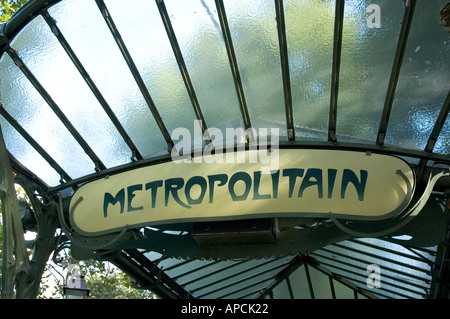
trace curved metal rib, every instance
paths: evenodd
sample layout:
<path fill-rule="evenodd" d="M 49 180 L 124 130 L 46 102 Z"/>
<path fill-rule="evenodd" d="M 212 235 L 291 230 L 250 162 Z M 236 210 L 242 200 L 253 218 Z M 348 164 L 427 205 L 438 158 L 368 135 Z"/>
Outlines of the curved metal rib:
<path fill-rule="evenodd" d="M 425 205 L 427 201 L 430 196 L 435 184 L 441 177 L 446 176 L 450 176 L 450 169 L 447 169 L 435 174 L 430 174 L 430 176 L 426 187 L 422 195 L 412 207 L 408 211 L 404 213 L 402 218 L 400 222 L 392 227 L 388 229 L 380 231 L 367 233 L 353 230 L 344 225 L 337 219 L 330 213 L 330 218 L 339 229 L 348 234 L 357 237 L 377 237 L 384 236 L 390 234 L 399 229 L 403 227 L 411 221 L 422 209 Z"/>

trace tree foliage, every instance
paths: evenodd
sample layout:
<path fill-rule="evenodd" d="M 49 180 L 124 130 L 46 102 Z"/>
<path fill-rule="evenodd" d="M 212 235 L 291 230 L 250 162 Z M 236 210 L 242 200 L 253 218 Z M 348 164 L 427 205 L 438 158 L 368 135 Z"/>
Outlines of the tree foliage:
<path fill-rule="evenodd" d="M 37 299 L 59 299 L 64 297 L 63 293 L 63 289 L 70 264 L 76 264 L 81 273 L 84 277 L 90 290 L 90 299 L 152 299 L 156 297 L 148 290 L 140 290 L 136 288 L 133 279 L 116 267 L 107 262 L 96 260 L 77 261 L 66 251 L 62 251 L 57 264 L 52 261 L 49 261 L 42 277 L 39 293 Z M 19 200 L 27 201 L 27 196 L 21 187 L 17 187 L 16 193 Z M 2 211 L 2 206 L 0 200 L 0 243 L 3 243 L 3 225 L 1 225 Z M 31 232 L 25 232 L 25 233 L 31 248 L 33 239 Z M 0 260 L 2 260 L 3 252 L 3 247 L 0 245 Z M 33 251 L 29 248 L 28 252 L 31 256 Z"/>
<path fill-rule="evenodd" d="M 58 266 L 51 263 L 48 264 L 47 270 L 44 274 L 39 295 L 38 296 L 39 299 L 46 299 L 50 298 L 55 299 L 63 297 L 63 288 L 70 265 L 74 265 L 79 269 L 80 273 L 86 281 L 87 285 L 90 290 L 90 299 L 153 299 L 154 295 L 150 291 L 137 289 L 132 278 L 127 275 L 110 263 L 98 260 L 92 260 L 78 261 L 73 259 L 70 255 L 66 255 Z"/>
<path fill-rule="evenodd" d="M 30 0 L 0 0 L 0 22 L 5 22 L 9 20 L 15 12 L 21 8 L 25 3 L 29 1 Z"/>

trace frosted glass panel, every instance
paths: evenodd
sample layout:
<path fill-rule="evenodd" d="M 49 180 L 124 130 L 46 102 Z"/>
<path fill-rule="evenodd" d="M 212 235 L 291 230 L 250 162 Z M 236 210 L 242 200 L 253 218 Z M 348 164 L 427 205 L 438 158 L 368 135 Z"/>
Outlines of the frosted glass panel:
<path fill-rule="evenodd" d="M 330 101 L 331 65 L 332 60 L 334 13 L 334 1 L 306 0 L 295 1 L 290 0 L 284 1 L 288 50 L 292 91 L 294 122 L 296 126 L 296 139 L 326 139 L 328 127 L 328 116 Z"/>
<path fill-rule="evenodd" d="M 11 155 L 35 174 L 39 174 L 38 177 L 50 186 L 58 185 L 61 178 L 59 175 L 28 143 L 3 117 L 0 117 L 0 125 L 6 146 Z"/>
<path fill-rule="evenodd" d="M 114 166 L 128 162 L 131 157 L 131 153 L 107 116 L 64 50 L 40 16 L 34 21 L 40 25 L 34 28 L 32 24 L 15 40 L 13 46 L 19 53 L 24 62 L 37 78 L 69 120 L 107 167 Z M 47 44 L 42 47 L 34 47 L 33 42 L 40 37 Z"/>
<path fill-rule="evenodd" d="M 94 1 L 79 0 L 77 1 L 65 1 L 51 8 L 50 13 L 56 20 L 58 26 L 97 86 L 144 157 L 167 151 L 167 146 L 140 91 L 117 46 L 97 6 Z"/>
<path fill-rule="evenodd" d="M 398 84 L 398 88 L 394 102 L 391 117 L 386 136 L 386 144 L 415 149 L 421 149 L 425 147 L 439 112 L 448 93 L 450 80 L 450 48 L 449 33 L 440 23 L 439 12 L 447 2 L 446 0 L 433 0 L 429 1 L 418 1 L 416 7 L 413 21 Z M 449 138 L 449 129 L 442 131 L 443 144 Z"/>
<path fill-rule="evenodd" d="M 228 0 L 224 3 L 238 63 L 249 113 L 254 128 L 279 128 L 280 135 L 286 139 L 287 134 L 285 110 L 283 91 L 283 83 L 281 75 L 280 58 L 278 42 L 277 25 L 275 18 L 275 12 L 274 1 L 266 1 L 254 0 L 250 1 Z"/>
<path fill-rule="evenodd" d="M 447 116 L 447 118 L 440 135 L 434 147 L 434 152 L 448 155 L 450 152 L 450 116 Z"/>
<path fill-rule="evenodd" d="M 189 128 L 192 132 L 194 121 L 196 117 L 177 63 L 163 24 L 155 1 L 140 0 L 134 1 L 127 15 L 123 13 L 123 1 L 116 0 L 105 2 L 123 39 L 146 84 L 156 106 L 170 132 L 177 128 Z"/>
<path fill-rule="evenodd" d="M 387 0 L 375 2 L 379 7 L 379 21 L 375 21 L 375 16 L 371 17 L 374 12 L 371 8 L 367 9 L 373 1 L 345 1 L 343 37 L 338 100 L 337 119 L 337 127 L 336 132 L 338 140 L 343 141 L 356 138 L 375 144 L 385 99 L 401 26 L 404 10 L 404 3 L 400 1 L 391 1 Z M 373 24 L 380 22 L 379 28 Z"/>
<path fill-rule="evenodd" d="M 2 102 L 6 110 L 62 167 L 73 178 L 85 175 L 94 172 L 94 164 L 87 156 L 83 150 L 67 130 L 48 105 L 35 89 L 30 82 L 19 70 L 9 57 L 5 54 L 0 63 L 0 67 L 2 71 L 2 81 L 1 85 L 2 97 Z M 18 52 L 26 57 L 29 49 L 33 48 L 32 42 L 38 38 L 35 32 L 46 27 L 42 19 L 37 19 L 30 24 L 25 30 L 19 34 L 17 39 L 14 43 L 18 49 L 23 48 L 24 55 Z M 38 64 L 42 57 L 39 52 L 40 49 L 45 51 L 37 45 L 35 55 L 30 52 L 29 59 L 33 68 L 33 61 Z M 27 43 L 29 46 L 21 45 L 21 43 Z M 18 153 L 18 158 L 23 158 Z M 45 180 L 45 176 L 40 177 Z"/>
<path fill-rule="evenodd" d="M 165 3 L 189 73 L 207 124 L 210 127 L 224 128 L 229 127 L 243 127 L 237 96 L 219 23 L 214 2 L 210 0 L 204 1 L 187 1 L 169 0 Z"/>
<path fill-rule="evenodd" d="M 370 25 L 368 7 L 374 2 L 367 0 L 345 0 L 342 52 L 337 113 L 337 141 L 360 141 L 374 145 L 384 104 L 405 6 L 403 1 L 379 0 L 380 26 Z M 167 153 L 167 145 L 95 1 L 87 0 L 64 0 L 48 9 L 50 14 L 140 152 L 147 158 Z M 449 34 L 440 23 L 438 13 L 447 1 L 443 0 L 418 1 L 417 4 L 386 135 L 386 144 L 405 148 L 424 149 L 448 91 L 450 58 Z M 327 140 L 335 14 L 335 0 L 284 0 L 284 5 L 294 120 L 297 140 Z M 11 45 L 107 168 L 130 162 L 131 152 L 42 17 L 38 16 L 17 35 Z M 214 0 L 165 0 L 165 4 L 203 114 L 209 127 L 228 128 L 243 127 L 240 108 Z M 286 120 L 274 0 L 223 0 L 227 16 L 251 121 L 254 128 L 275 127 L 280 129 L 282 140 L 286 138 Z M 155 1 L 135 0 L 124 15 L 123 1 L 107 0 L 106 4 L 169 132 L 181 127 L 193 130 L 195 114 Z M 0 62 L 2 102 L 7 110 L 73 179 L 94 172 L 94 164 L 33 86 L 5 52 Z M 450 154 L 448 118 L 433 151 L 442 154 Z M 15 156 L 28 165 L 33 159 L 23 138 L 19 147 L 8 139 Z M 9 138 L 16 140 L 17 132 L 4 121 L 2 129 Z M 41 178 L 55 181 L 54 176 L 46 171 Z"/>
<path fill-rule="evenodd" d="M 397 298 L 422 298 L 431 280 L 431 266 L 427 261 L 433 262 L 435 258 L 433 254 L 429 254 L 422 251 L 418 252 L 419 256 L 423 256 L 424 259 L 420 258 L 415 252 L 399 245 L 373 238 L 361 238 L 351 241 L 345 241 L 320 249 L 313 253 L 313 257 L 331 271 L 339 275 L 348 279 L 362 288 L 367 290 L 368 266 L 374 264 L 380 268 L 381 282 L 381 289 L 368 291 L 371 293 Z M 436 250 L 432 246 L 429 251 Z M 397 282 L 397 279 L 403 280 L 403 282 Z"/>

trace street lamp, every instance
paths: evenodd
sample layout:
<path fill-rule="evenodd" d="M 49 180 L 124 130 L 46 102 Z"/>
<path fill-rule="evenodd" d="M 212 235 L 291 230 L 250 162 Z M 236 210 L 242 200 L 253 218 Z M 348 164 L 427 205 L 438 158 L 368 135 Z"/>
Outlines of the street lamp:
<path fill-rule="evenodd" d="M 82 276 L 78 274 L 77 275 L 70 277 L 70 279 L 66 281 L 66 285 L 63 287 L 64 295 L 66 299 L 86 299 L 89 297 L 90 289 L 88 288 L 83 276 Z"/>

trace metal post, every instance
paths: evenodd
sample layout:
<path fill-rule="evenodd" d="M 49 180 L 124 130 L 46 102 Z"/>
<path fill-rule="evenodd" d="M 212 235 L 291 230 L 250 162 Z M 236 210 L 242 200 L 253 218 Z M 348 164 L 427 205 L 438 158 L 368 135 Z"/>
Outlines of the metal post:
<path fill-rule="evenodd" d="M 154 102 L 138 69 L 115 24 L 103 0 L 96 0 L 97 5 L 115 41 L 137 84 L 140 90 L 142 95 L 146 102 L 168 146 L 168 153 L 170 153 L 174 146 L 174 143 L 160 114 Z"/>
<path fill-rule="evenodd" d="M 180 71 L 182 77 L 185 84 L 186 89 L 190 98 L 197 120 L 200 121 L 201 128 L 205 138 L 206 144 L 208 144 L 212 141 L 208 131 L 205 119 L 200 106 L 192 83 L 180 48 L 167 11 L 164 1 L 160 0 L 157 0 L 156 3 L 169 40 Z"/>
<path fill-rule="evenodd" d="M 23 231 L 22 220 L 21 222 L 19 207 L 14 184 L 14 178 L 9 153 L 6 148 L 0 127 L 0 199 L 2 203 L 2 212 L 4 236 L 2 274 L 2 290 L 1 297 L 7 299 L 14 298 L 14 290 L 16 290 L 16 297 L 20 298 L 21 294 L 33 273 L 28 257 Z"/>
<path fill-rule="evenodd" d="M 275 0 L 276 17 L 278 34 L 280 55 L 281 65 L 282 70 L 283 84 L 285 104 L 286 120 L 287 124 L 288 136 L 289 141 L 295 141 L 294 121 L 293 116 L 292 100 L 290 78 L 288 56 L 287 41 L 284 10 L 283 0 Z"/>
<path fill-rule="evenodd" d="M 416 0 L 412 0 L 407 2 L 401 28 L 397 47 L 394 59 L 384 106 L 376 142 L 377 145 L 383 146 L 384 144 L 386 134 L 395 93 L 406 48 L 406 45 L 411 25 L 415 7 Z"/>
<path fill-rule="evenodd" d="M 248 129 L 252 127 L 244 92 L 238 65 L 232 40 L 231 33 L 229 27 L 224 5 L 223 0 L 216 0 L 216 7 L 223 35 L 233 77 L 238 98 L 244 123 L 245 129 Z M 255 136 L 249 136 L 250 142 L 254 141 Z"/>
<path fill-rule="evenodd" d="M 48 11 L 44 11 L 42 15 L 53 33 L 83 78 L 113 124 L 125 142 L 129 147 L 132 153 L 131 160 L 140 160 L 144 158 L 140 153 L 120 122 L 94 82 L 81 62 L 78 58 L 58 27 L 55 20 L 50 15 Z"/>
<path fill-rule="evenodd" d="M 310 293 L 311 299 L 315 299 L 314 292 L 311 279 L 310 273 L 308 268 L 308 264 L 305 263 L 304 265 L 305 271 L 306 276 Z"/>
<path fill-rule="evenodd" d="M 341 61 L 342 41 L 343 27 L 344 13 L 344 9 L 345 5 L 344 0 L 337 0 L 336 2 L 334 30 L 333 47 L 332 77 L 331 78 L 331 91 L 330 102 L 329 119 L 328 140 L 334 143 L 337 142 L 336 134 L 337 116 L 337 106 L 339 86 L 340 65 Z"/>

